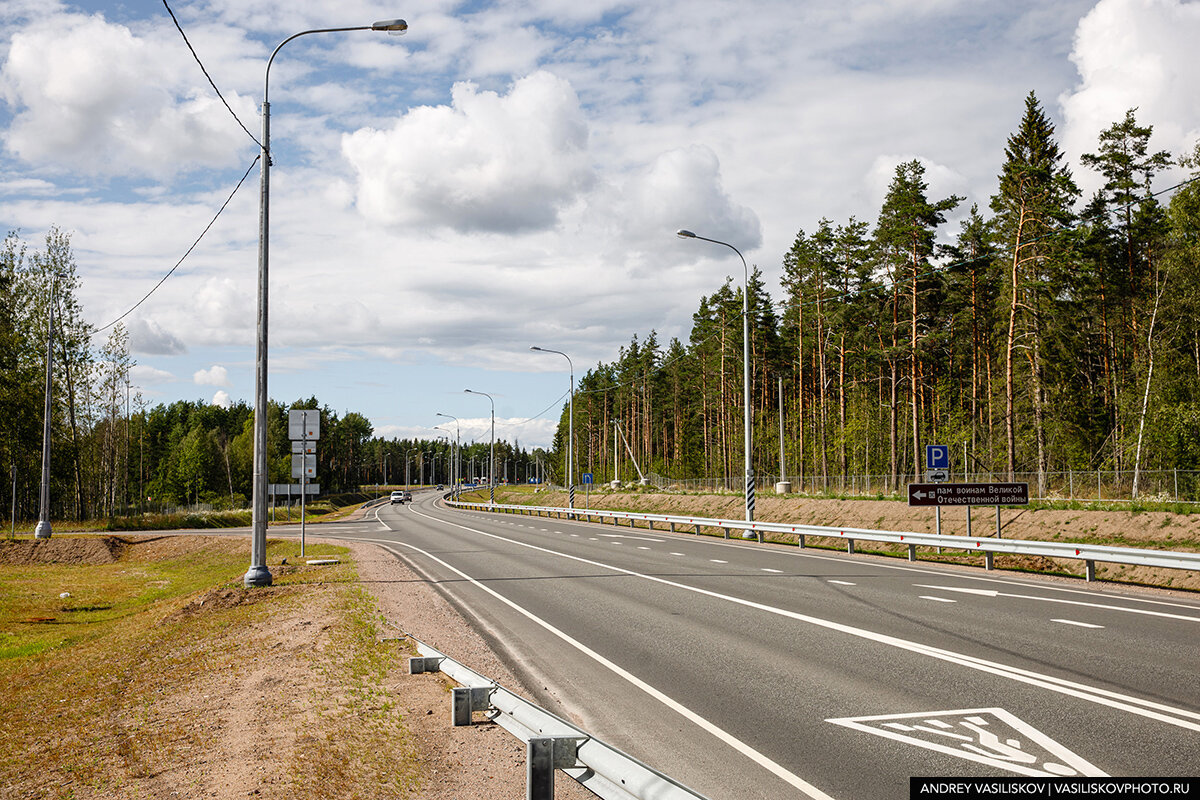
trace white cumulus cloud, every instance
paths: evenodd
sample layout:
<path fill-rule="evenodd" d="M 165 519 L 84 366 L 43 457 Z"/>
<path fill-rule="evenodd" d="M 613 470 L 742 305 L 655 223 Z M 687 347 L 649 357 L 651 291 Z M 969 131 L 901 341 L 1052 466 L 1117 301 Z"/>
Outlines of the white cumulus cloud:
<path fill-rule="evenodd" d="M 187 167 L 227 165 L 238 158 L 246 140 L 219 101 L 184 72 L 177 43 L 166 37 L 142 37 L 124 25 L 109 23 L 101 15 L 60 14 L 43 17 L 12 34 L 6 60 L 0 68 L 0 95 L 15 111 L 4 141 L 6 148 L 24 161 L 90 174 L 126 174 L 168 175 Z M 225 96 L 243 117 L 254 118 L 254 102 L 229 91 Z"/>
<path fill-rule="evenodd" d="M 575 92 L 567 81 L 542 70 L 515 81 L 507 95 L 481 90 L 468 81 L 454 84 L 451 106 L 414 108 L 387 130 L 363 129 L 343 137 L 342 151 L 358 172 L 357 206 L 368 219 L 383 224 L 430 224 L 460 231 L 515 232 L 546 229 L 555 226 L 559 212 L 591 184 L 593 174 L 587 158 L 587 125 Z"/>
<path fill-rule="evenodd" d="M 1079 72 L 1080 84 L 1060 97 L 1066 123 L 1063 140 L 1066 151 L 1073 156 L 1098 150 L 1098 135 L 1114 123 L 1122 120 L 1127 110 L 1136 106 L 1138 123 L 1155 127 L 1151 149 L 1165 149 L 1175 156 L 1191 151 L 1200 131 L 1200 110 L 1194 93 L 1196 41 L 1200 41 L 1200 4 L 1171 0 L 1102 0 L 1078 23 L 1071 58 Z"/>
<path fill-rule="evenodd" d="M 225 386 L 229 386 L 227 371 L 225 367 L 219 365 L 215 365 L 208 369 L 196 371 L 193 376 L 194 383 L 198 385 Z"/>
<path fill-rule="evenodd" d="M 231 406 L 232 402 L 230 395 L 223 390 L 218 390 L 214 395 L 210 404 L 228 409 Z"/>

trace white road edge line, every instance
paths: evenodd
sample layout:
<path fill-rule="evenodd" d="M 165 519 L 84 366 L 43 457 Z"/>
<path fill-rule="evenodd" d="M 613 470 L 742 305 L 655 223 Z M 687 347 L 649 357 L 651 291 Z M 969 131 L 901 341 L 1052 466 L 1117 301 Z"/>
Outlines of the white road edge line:
<path fill-rule="evenodd" d="M 1086 685 L 956 652 L 863 629 L 716 592 L 522 542 L 441 519 L 414 510 L 413 512 L 430 520 L 519 546 L 653 582 L 774 614 L 940 660 L 994 675 L 1163 722 L 1200 733 L 1200 713 Z"/>
<path fill-rule="evenodd" d="M 955 603 L 958 601 L 951 599 L 938 597 L 934 596 L 929 596 L 923 595 L 919 598 L 943 603 Z"/>
<path fill-rule="evenodd" d="M 726 731 L 642 680 L 534 614 L 441 559 L 413 545 L 402 542 L 388 542 L 384 540 L 364 540 L 379 544 L 399 556 L 389 545 L 397 544 L 412 549 L 444 567 L 567 643 L 636 687 L 681 715 L 815 800 L 834 800 L 833 798 L 792 773 L 779 764 Z"/>

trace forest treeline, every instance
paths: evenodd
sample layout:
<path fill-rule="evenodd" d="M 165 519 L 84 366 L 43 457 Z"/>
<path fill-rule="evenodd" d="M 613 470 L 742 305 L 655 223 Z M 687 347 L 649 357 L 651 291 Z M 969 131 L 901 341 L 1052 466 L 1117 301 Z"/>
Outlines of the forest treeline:
<path fill-rule="evenodd" d="M 1131 111 L 1107 128 L 1081 163 L 1103 179 L 1102 189 L 1082 198 L 1037 97 L 1031 93 L 1003 154 L 997 184 L 985 210 L 958 197 L 930 198 L 921 161 L 899 164 L 875 221 L 820 219 L 782 254 L 781 297 L 773 299 L 756 267 L 749 281 L 754 469 L 761 476 L 777 475 L 782 417 L 786 477 L 876 475 L 895 488 L 923 471 L 923 445 L 934 442 L 967 452 L 970 471 L 1000 476 L 1033 473 L 1040 483 L 1065 470 L 1200 470 L 1200 213 L 1200 145 L 1181 158 L 1149 149 L 1152 130 Z M 252 488 L 252 408 L 183 401 L 150 407 L 132 384 L 128 331 L 119 323 L 98 331 L 85 320 L 77 295 L 79 280 L 68 234 L 53 227 L 37 249 L 12 232 L 0 244 L 0 465 L 14 486 L 17 518 L 38 516 L 47 327 L 52 298 L 55 310 L 50 516 L 77 519 L 137 511 L 157 503 L 245 507 Z M 742 470 L 742 284 L 730 279 L 699 303 L 688 340 L 661 344 L 653 330 L 581 377 L 575 399 L 576 473 L 592 472 L 597 482 L 635 477 L 626 455 L 632 452 L 642 470 L 679 478 L 717 478 L 738 489 Z M 379 483 L 450 483 L 450 440 L 383 440 L 359 412 L 337 413 L 309 397 L 290 405 L 323 410 L 317 477 L 326 493 Z M 568 417 L 564 407 L 551 455 L 496 442 L 496 477 L 520 482 L 544 471 L 560 483 L 564 479 Z M 272 403 L 269 420 L 270 482 L 291 482 L 285 405 Z M 463 443 L 463 476 L 485 477 L 488 443 Z M 1164 194 L 1152 193 L 1152 179 L 1177 163 L 1194 177 Z M 962 216 L 958 232 L 944 231 L 948 214 Z"/>
<path fill-rule="evenodd" d="M 749 281 L 754 469 L 758 475 L 779 475 L 780 404 L 787 477 L 876 475 L 894 489 L 924 471 L 924 444 L 949 444 L 953 453 L 967 452 L 969 471 L 1006 477 L 1031 472 L 1043 490 L 1048 475 L 1074 470 L 1200 469 L 1200 183 L 1189 181 L 1173 188 L 1166 203 L 1150 189 L 1155 176 L 1176 163 L 1200 176 L 1200 146 L 1181 158 L 1149 149 L 1152 127 L 1139 122 L 1134 108 L 1105 130 L 1081 163 L 1103 179 L 1103 188 L 1083 198 L 1035 93 L 1028 94 L 1019 123 L 1007 141 L 995 190 L 985 210 L 958 197 L 930 198 L 921 161 L 898 164 L 875 222 L 822 219 L 797 235 L 783 259 L 782 297 L 773 300 L 756 267 Z M 611 476 L 616 419 L 642 469 L 677 478 L 713 476 L 740 490 L 743 458 L 742 345 L 742 281 L 729 279 L 714 294 L 701 298 L 687 342 L 635 336 L 615 361 L 589 370 L 581 379 L 574 403 L 579 468 Z M 956 208 L 963 219 L 956 233 L 942 230 Z M 567 437 L 565 413 L 555 443 L 561 453 Z M 631 472 L 623 443 L 617 457 L 628 480 Z"/>
<path fill-rule="evenodd" d="M 33 520 L 39 513 L 45 391 L 45 364 L 51 303 L 54 307 L 50 493 L 52 519 L 90 519 L 200 503 L 220 509 L 249 507 L 253 472 L 253 409 L 241 401 L 226 407 L 203 401 L 181 401 L 150 407 L 133 383 L 128 331 L 120 322 L 99 332 L 85 320 L 77 295 L 79 279 L 68 233 L 52 227 L 40 248 L 32 248 L 11 232 L 0 244 L 0 470 L 10 478 L 0 495 L 11 501 L 16 519 Z M 268 470 L 270 483 L 292 483 L 287 408 L 321 409 L 322 419 L 317 475 L 323 493 L 354 491 L 371 484 L 451 483 L 453 443 L 447 439 L 385 439 L 375 436 L 368 418 L 354 411 L 339 414 L 312 397 L 286 405 L 271 401 L 268 418 Z M 534 461 L 542 456 L 506 442 L 496 443 L 496 476 L 520 481 L 535 473 Z M 464 477 L 474 463 L 476 475 L 486 475 L 488 443 L 462 443 Z"/>

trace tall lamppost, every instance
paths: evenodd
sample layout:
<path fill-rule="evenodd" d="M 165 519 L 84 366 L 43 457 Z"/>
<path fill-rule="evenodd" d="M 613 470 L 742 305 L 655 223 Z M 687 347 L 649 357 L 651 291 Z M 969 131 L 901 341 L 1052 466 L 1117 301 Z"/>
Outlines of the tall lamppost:
<path fill-rule="evenodd" d="M 455 446 L 453 464 L 453 482 L 454 486 L 453 491 L 456 496 L 459 484 L 460 462 L 460 422 L 457 417 L 439 412 L 434 415 L 453 419 L 456 423 Z"/>
<path fill-rule="evenodd" d="M 570 381 L 569 408 L 568 446 L 567 465 L 567 479 L 569 508 L 574 508 L 573 458 L 573 397 L 574 393 L 573 364 L 569 356 L 563 352 L 535 346 L 530 346 L 531 351 L 543 352 L 561 355 L 568 360 Z"/>
<path fill-rule="evenodd" d="M 744 469 L 745 479 L 744 488 L 746 522 L 752 522 L 755 502 L 755 486 L 752 462 L 752 428 L 751 413 L 749 339 L 749 276 L 748 267 L 741 251 L 729 243 L 700 236 L 688 230 L 680 229 L 676 232 L 680 238 L 697 239 L 725 246 L 737 253 L 743 264 L 745 275 L 743 298 L 743 352 L 744 418 Z M 748 529 L 743 532 L 743 538 L 755 538 L 755 533 Z M 758 541 L 763 541 L 761 532 L 757 534 Z"/>
<path fill-rule="evenodd" d="M 52 273 L 48 317 L 44 402 L 44 421 L 42 463 L 39 510 L 39 521 L 35 529 L 35 539 L 49 539 L 53 535 L 50 520 L 50 490 L 51 432 L 52 408 L 52 375 L 54 328 L 55 324 L 54 317 L 57 300 L 57 287 L 59 279 L 66 277 L 65 273 Z"/>
<path fill-rule="evenodd" d="M 269 80 L 270 68 L 280 49 L 290 41 L 308 34 L 365 30 L 386 31 L 400 33 L 407 30 L 406 21 L 399 19 L 374 22 L 371 26 L 363 26 L 306 30 L 289 37 L 279 44 L 271 54 L 265 71 L 262 110 L 262 131 L 260 161 L 260 229 L 258 271 L 258 287 L 254 433 L 254 451 L 251 564 L 244 577 L 245 587 L 272 585 L 272 576 L 265 562 L 267 518 L 268 471 L 267 458 L 268 371 L 267 367 L 268 349 L 269 177 L 271 164 L 269 134 L 270 129 Z"/>
<path fill-rule="evenodd" d="M 491 404 L 491 442 L 489 450 L 488 478 L 490 503 L 494 505 L 495 501 L 494 492 L 495 488 L 494 471 L 494 443 L 495 439 L 494 430 L 494 400 L 490 394 L 483 392 L 475 391 L 468 388 L 464 390 L 467 393 L 477 394 L 482 395 L 488 398 Z"/>

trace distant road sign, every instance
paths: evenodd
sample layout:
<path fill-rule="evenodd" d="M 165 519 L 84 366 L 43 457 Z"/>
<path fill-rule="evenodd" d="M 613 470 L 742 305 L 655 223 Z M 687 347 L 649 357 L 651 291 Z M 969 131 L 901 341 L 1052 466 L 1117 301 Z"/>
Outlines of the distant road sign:
<path fill-rule="evenodd" d="M 304 477 L 313 478 L 316 474 L 316 455 L 292 454 L 292 478 L 299 478 Z"/>
<path fill-rule="evenodd" d="M 581 478 L 581 482 L 584 484 L 593 484 L 593 473 L 582 473 Z"/>
<path fill-rule="evenodd" d="M 943 483 L 949 481 L 949 470 L 945 469 L 932 469 L 926 471 L 926 482 L 935 483 Z"/>
<path fill-rule="evenodd" d="M 950 483 L 908 484 L 908 505 L 916 506 L 1028 505 L 1028 483 Z"/>
<path fill-rule="evenodd" d="M 299 440 L 311 440 L 320 438 L 320 411 L 315 409 L 289 409 L 288 421 L 289 439 L 294 441 Z"/>
<path fill-rule="evenodd" d="M 927 445 L 926 450 L 926 466 L 927 470 L 934 470 L 949 469 L 950 465 L 949 456 L 949 448 L 945 445 Z"/>

